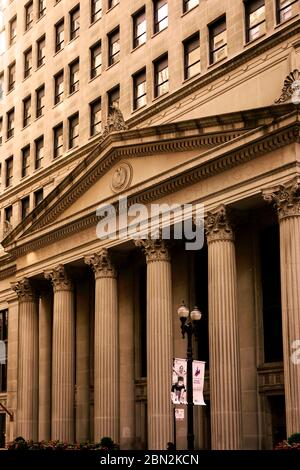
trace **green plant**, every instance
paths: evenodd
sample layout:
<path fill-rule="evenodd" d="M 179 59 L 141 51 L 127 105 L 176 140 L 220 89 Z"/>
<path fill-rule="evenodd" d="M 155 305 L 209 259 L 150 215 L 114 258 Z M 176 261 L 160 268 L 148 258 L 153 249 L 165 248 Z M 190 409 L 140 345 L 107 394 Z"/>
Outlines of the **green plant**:
<path fill-rule="evenodd" d="M 287 440 L 287 442 L 291 445 L 296 444 L 300 444 L 300 433 L 293 433 Z"/>

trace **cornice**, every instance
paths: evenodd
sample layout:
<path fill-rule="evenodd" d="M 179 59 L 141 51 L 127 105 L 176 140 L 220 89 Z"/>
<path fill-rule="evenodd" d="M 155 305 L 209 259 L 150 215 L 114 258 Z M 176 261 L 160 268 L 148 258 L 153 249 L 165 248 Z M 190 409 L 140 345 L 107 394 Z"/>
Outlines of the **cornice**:
<path fill-rule="evenodd" d="M 273 133 L 230 151 L 226 152 L 220 156 L 210 161 L 200 164 L 193 168 L 180 173 L 157 184 L 128 198 L 128 204 L 142 203 L 146 204 L 187 187 L 209 177 L 223 172 L 229 169 L 292 143 L 300 142 L 300 124 L 297 122 L 288 127 Z M 12 247 L 10 251 L 13 256 L 17 257 L 37 249 L 64 238 L 69 235 L 79 232 L 97 224 L 99 219 L 94 212 L 70 224 L 56 229 L 42 236 L 40 236 L 35 240 L 29 241 L 22 246 Z"/>
<path fill-rule="evenodd" d="M 300 33 L 300 19 L 292 23 L 285 28 L 274 33 L 269 37 L 256 44 L 221 64 L 212 70 L 208 70 L 205 74 L 192 82 L 188 83 L 177 91 L 166 97 L 161 102 L 155 102 L 152 106 L 147 108 L 139 114 L 127 120 L 126 123 L 130 129 L 138 126 L 146 121 L 153 116 L 158 114 L 183 99 L 191 95 L 197 91 L 236 69 L 252 59 L 256 58 L 261 54 L 273 48 L 277 45 L 285 41 L 291 37 Z"/>
<path fill-rule="evenodd" d="M 14 275 L 15 274 L 17 269 L 16 270 L 16 265 L 13 265 L 0 270 L 0 280 L 5 279 L 9 277 Z"/>

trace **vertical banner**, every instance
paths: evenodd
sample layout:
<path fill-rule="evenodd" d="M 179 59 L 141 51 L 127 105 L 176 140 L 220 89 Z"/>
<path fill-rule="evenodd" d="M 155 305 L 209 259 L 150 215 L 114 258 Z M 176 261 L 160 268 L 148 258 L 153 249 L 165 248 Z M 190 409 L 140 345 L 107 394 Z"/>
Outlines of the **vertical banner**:
<path fill-rule="evenodd" d="M 204 384 L 205 362 L 201 361 L 193 361 L 193 401 L 194 405 L 206 405 L 204 401 L 203 392 Z"/>
<path fill-rule="evenodd" d="M 187 372 L 187 359 L 174 358 L 173 361 L 172 377 L 171 400 L 173 404 L 187 404 L 186 391 L 187 384 L 186 380 Z"/>

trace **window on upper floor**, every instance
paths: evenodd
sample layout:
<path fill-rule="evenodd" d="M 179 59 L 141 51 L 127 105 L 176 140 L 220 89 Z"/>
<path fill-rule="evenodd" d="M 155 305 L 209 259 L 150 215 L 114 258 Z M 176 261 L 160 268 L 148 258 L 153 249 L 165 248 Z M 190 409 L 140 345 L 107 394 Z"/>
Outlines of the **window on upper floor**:
<path fill-rule="evenodd" d="M 16 72 L 16 63 L 15 61 L 9 65 L 8 68 L 8 91 L 10 91 L 14 89 L 15 88 Z"/>
<path fill-rule="evenodd" d="M 32 67 L 32 47 L 31 47 L 25 51 L 24 54 L 24 79 L 31 75 Z"/>
<path fill-rule="evenodd" d="M 90 136 L 93 136 L 101 132 L 101 98 L 99 98 L 90 103 Z"/>
<path fill-rule="evenodd" d="M 73 8 L 69 15 L 70 17 L 70 40 L 71 40 L 75 38 L 79 35 L 80 25 L 80 6 L 79 4 L 74 8 Z"/>
<path fill-rule="evenodd" d="M 210 51 L 210 64 L 213 64 L 227 56 L 227 36 L 226 21 L 226 17 L 224 16 L 212 23 L 209 27 Z"/>
<path fill-rule="evenodd" d="M 183 42 L 184 52 L 184 79 L 188 79 L 200 73 L 200 39 L 199 32 L 198 32 L 187 39 Z"/>
<path fill-rule="evenodd" d="M 91 79 L 99 75 L 100 75 L 101 71 L 102 60 L 101 45 L 101 41 L 99 41 L 93 45 L 90 49 L 90 59 L 91 63 L 90 68 L 90 77 Z"/>
<path fill-rule="evenodd" d="M 79 114 L 78 112 L 68 118 L 69 126 L 69 149 L 71 149 L 77 146 L 78 146 L 79 140 Z"/>
<path fill-rule="evenodd" d="M 38 18 L 40 18 L 45 15 L 46 11 L 46 0 L 38 0 Z"/>
<path fill-rule="evenodd" d="M 23 127 L 25 127 L 30 124 L 31 118 L 31 97 L 30 95 L 24 99 L 23 102 Z"/>
<path fill-rule="evenodd" d="M 13 210 L 12 211 L 12 207 L 11 205 L 5 208 L 5 215 L 4 213 L 5 218 L 5 222 L 8 222 L 6 223 L 11 224 L 12 220 Z"/>
<path fill-rule="evenodd" d="M 44 104 L 45 96 L 45 86 L 43 83 L 36 91 L 36 118 L 37 118 L 43 115 L 45 103 Z"/>
<path fill-rule="evenodd" d="M 146 78 L 146 67 L 141 70 L 133 75 L 133 109 L 135 110 L 140 108 L 146 104 L 147 100 Z"/>
<path fill-rule="evenodd" d="M 120 52 L 120 31 L 118 26 L 115 30 L 108 34 L 108 48 L 109 50 L 108 65 L 111 65 L 115 63 L 119 60 Z"/>
<path fill-rule="evenodd" d="M 186 12 L 199 5 L 199 0 L 183 0 L 183 12 Z"/>
<path fill-rule="evenodd" d="M 61 123 L 59 124 L 53 128 L 53 142 L 54 154 L 54 158 L 57 158 L 63 155 L 63 123 Z"/>
<path fill-rule="evenodd" d="M 35 169 L 37 169 L 41 168 L 44 155 L 44 136 L 40 136 L 39 138 L 35 140 Z"/>
<path fill-rule="evenodd" d="M 64 71 L 63 69 L 57 73 L 54 77 L 54 104 L 56 104 L 62 101 L 63 101 L 64 91 Z"/>
<path fill-rule="evenodd" d="M 8 139 L 14 136 L 14 119 L 15 111 L 13 107 L 12 109 L 7 112 L 7 139 Z"/>
<path fill-rule="evenodd" d="M 299 0 L 276 0 L 276 10 L 277 22 L 278 24 L 283 22 L 289 19 L 298 13 L 299 9 Z"/>
<path fill-rule="evenodd" d="M 108 115 L 112 110 L 114 108 L 119 108 L 120 92 L 120 86 L 118 85 L 112 89 L 108 91 Z"/>
<path fill-rule="evenodd" d="M 21 160 L 22 158 L 21 167 L 21 176 L 22 178 L 28 175 L 29 174 L 30 164 L 30 145 L 28 145 L 21 149 Z"/>
<path fill-rule="evenodd" d="M 9 25 L 9 45 L 13 45 L 16 41 L 17 22 L 17 16 L 16 16 L 10 20 Z"/>
<path fill-rule="evenodd" d="M 265 0 L 246 0 L 245 3 L 246 32 L 246 42 L 250 42 L 264 34 L 266 30 L 265 5 Z"/>
<path fill-rule="evenodd" d="M 91 23 L 92 23 L 96 21 L 101 18 L 102 14 L 102 0 L 91 0 Z"/>
<path fill-rule="evenodd" d="M 153 4 L 154 8 L 154 33 L 157 33 L 161 31 L 166 28 L 167 28 L 168 24 L 168 1 L 166 0 L 154 0 Z"/>
<path fill-rule="evenodd" d="M 37 67 L 38 67 L 42 66 L 45 62 L 45 51 L 46 41 L 46 37 L 44 34 L 37 42 Z"/>
<path fill-rule="evenodd" d="M 118 3 L 119 5 L 119 0 L 108 0 L 108 9 L 109 9 L 117 5 Z"/>
<path fill-rule="evenodd" d="M 3 100 L 4 94 L 4 72 L 1 72 L 0 75 L 0 101 Z"/>
<path fill-rule="evenodd" d="M 64 19 L 61 19 L 55 26 L 55 52 L 57 52 L 64 48 Z"/>
<path fill-rule="evenodd" d="M 0 145 L 2 145 L 3 139 L 3 117 L 0 117 Z"/>
<path fill-rule="evenodd" d="M 145 7 L 142 8 L 142 9 L 137 12 L 132 16 L 133 20 L 133 48 L 135 48 L 146 42 L 146 14 Z"/>
<path fill-rule="evenodd" d="M 6 187 L 10 187 L 12 185 L 13 179 L 13 156 L 12 156 L 7 159 L 6 158 L 5 165 L 6 170 L 5 175 L 5 185 Z"/>
<path fill-rule="evenodd" d="M 30 203 L 29 196 L 25 196 L 27 197 L 22 198 L 21 203 L 21 214 L 22 220 L 29 214 L 30 208 Z"/>
<path fill-rule="evenodd" d="M 25 6 L 25 31 L 26 31 L 32 26 L 33 22 L 33 1 L 29 1 Z"/>
<path fill-rule="evenodd" d="M 4 351 L 2 351 L 4 355 L 4 358 L 2 355 L 1 359 L 2 359 L 0 363 L 0 393 L 6 392 L 7 390 L 7 361 L 8 339 L 8 310 L 4 310 L 0 311 L 0 340 L 4 346 Z"/>
<path fill-rule="evenodd" d="M 43 198 L 44 198 L 43 189 L 43 188 L 40 189 L 34 192 L 34 201 L 35 207 L 42 202 Z"/>
<path fill-rule="evenodd" d="M 71 94 L 78 90 L 79 88 L 79 58 L 78 58 L 72 62 L 69 66 L 69 93 Z"/>
<path fill-rule="evenodd" d="M 154 62 L 154 97 L 158 97 L 169 91 L 169 82 L 168 59 L 168 55 L 166 54 L 155 61 Z"/>

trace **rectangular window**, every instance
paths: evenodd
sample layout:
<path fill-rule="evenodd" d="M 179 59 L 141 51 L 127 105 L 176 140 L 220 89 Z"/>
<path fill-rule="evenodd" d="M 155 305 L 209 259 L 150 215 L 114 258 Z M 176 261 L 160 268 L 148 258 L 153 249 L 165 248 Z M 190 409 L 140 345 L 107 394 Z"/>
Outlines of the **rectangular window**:
<path fill-rule="evenodd" d="M 15 86 L 16 72 L 16 63 L 14 62 L 8 66 L 8 91 L 9 91 L 13 90 Z"/>
<path fill-rule="evenodd" d="M 32 65 L 32 49 L 31 47 L 26 51 L 24 53 L 24 79 L 31 75 Z"/>
<path fill-rule="evenodd" d="M 91 23 L 92 23 L 96 21 L 101 18 L 102 14 L 102 0 L 91 0 Z"/>
<path fill-rule="evenodd" d="M 75 38 L 79 35 L 80 25 L 80 7 L 78 4 L 70 13 L 70 40 L 74 39 Z"/>
<path fill-rule="evenodd" d="M 63 123 L 59 123 L 53 130 L 54 144 L 54 158 L 57 158 L 63 155 Z"/>
<path fill-rule="evenodd" d="M 168 24 L 168 1 L 166 0 L 154 0 L 154 33 L 157 33 L 161 31 L 166 28 L 167 28 Z"/>
<path fill-rule="evenodd" d="M 101 132 L 101 98 L 100 98 L 90 103 L 90 136 L 93 136 Z"/>
<path fill-rule="evenodd" d="M 118 85 L 108 92 L 108 113 L 110 113 L 111 112 L 113 108 L 119 108 L 120 90 L 120 89 L 119 85 Z"/>
<path fill-rule="evenodd" d="M 0 117 L 0 145 L 2 145 L 3 139 L 3 119 L 4 118 Z"/>
<path fill-rule="evenodd" d="M 29 196 L 25 196 L 21 201 L 21 213 L 22 221 L 29 213 L 30 209 L 30 205 Z"/>
<path fill-rule="evenodd" d="M 13 179 L 13 156 L 12 156 L 5 160 L 6 169 L 5 178 L 5 185 L 6 187 L 10 187 L 12 185 Z"/>
<path fill-rule="evenodd" d="M 54 104 L 56 104 L 62 101 L 63 100 L 64 90 L 64 70 L 59 71 L 54 77 L 54 89 L 55 87 L 54 94 Z"/>
<path fill-rule="evenodd" d="M 133 88 L 134 86 L 133 95 L 134 99 L 133 106 L 134 110 L 138 109 L 145 105 L 147 101 L 146 79 L 146 70 L 144 67 L 144 69 L 140 71 L 133 76 Z"/>
<path fill-rule="evenodd" d="M 90 76 L 91 79 L 97 76 L 101 73 L 102 58 L 101 49 L 101 41 L 98 41 L 97 43 L 93 45 L 90 49 L 90 57 L 91 61 Z"/>
<path fill-rule="evenodd" d="M 9 44 L 10 46 L 14 44 L 16 41 L 16 37 L 17 21 L 17 17 L 15 16 L 14 18 L 10 20 L 9 25 Z"/>
<path fill-rule="evenodd" d="M 34 192 L 34 201 L 35 207 L 42 202 L 43 198 L 43 188 L 40 189 Z"/>
<path fill-rule="evenodd" d="M 27 96 L 23 101 L 23 127 L 25 127 L 30 124 L 31 116 L 31 96 Z"/>
<path fill-rule="evenodd" d="M 166 54 L 161 58 L 155 61 L 154 64 L 154 97 L 158 97 L 169 91 L 169 84 L 168 61 L 168 55 Z"/>
<path fill-rule="evenodd" d="M 11 224 L 12 220 L 12 206 L 9 206 L 5 208 L 5 222 L 8 222 L 6 223 Z"/>
<path fill-rule="evenodd" d="M 8 139 L 14 136 L 14 108 L 11 109 L 11 110 L 7 112 L 7 139 Z"/>
<path fill-rule="evenodd" d="M 32 26 L 33 22 L 33 1 L 31 1 L 25 5 L 25 31 L 26 31 Z"/>
<path fill-rule="evenodd" d="M 250 0 L 245 2 L 246 31 L 246 41 L 249 42 L 259 37 L 266 32 L 265 9 L 265 0 Z"/>
<path fill-rule="evenodd" d="M 37 67 L 38 67 L 42 66 L 45 62 L 45 49 L 46 39 L 45 34 L 44 36 L 40 38 L 37 42 Z"/>
<path fill-rule="evenodd" d="M 109 53 L 108 64 L 111 65 L 115 63 L 119 60 L 120 50 L 120 40 L 119 27 L 118 27 L 108 35 Z"/>
<path fill-rule="evenodd" d="M 4 72 L 1 72 L 0 75 L 0 100 L 3 100 L 4 88 Z"/>
<path fill-rule="evenodd" d="M 69 90 L 70 95 L 79 89 L 79 58 L 76 59 L 76 60 L 72 62 L 69 66 L 69 76 L 70 81 L 69 83 L 70 85 Z"/>
<path fill-rule="evenodd" d="M 3 345 L 4 343 L 3 355 L 1 358 L 2 360 L 0 364 L 0 393 L 6 392 L 7 390 L 7 359 L 8 337 L 8 310 L 3 310 L 1 311 L 0 312 L 0 342 L 1 340 Z"/>
<path fill-rule="evenodd" d="M 186 12 L 199 5 L 199 0 L 183 0 L 183 12 Z"/>
<path fill-rule="evenodd" d="M 30 166 L 30 145 L 28 145 L 21 150 L 22 162 L 21 174 L 22 178 L 28 175 Z"/>
<path fill-rule="evenodd" d="M 69 149 L 71 149 L 77 146 L 79 141 L 79 113 L 76 113 L 68 119 L 69 123 Z"/>
<path fill-rule="evenodd" d="M 184 49 L 184 79 L 190 78 L 200 73 L 200 40 L 199 33 L 197 33 L 183 42 Z"/>
<path fill-rule="evenodd" d="M 108 9 L 109 9 L 115 6 L 119 3 L 119 0 L 108 0 Z"/>
<path fill-rule="evenodd" d="M 43 115 L 44 111 L 44 106 L 45 106 L 44 102 L 45 94 L 45 85 L 41 85 L 36 91 L 36 118 L 37 118 Z"/>
<path fill-rule="evenodd" d="M 45 15 L 46 11 L 46 0 L 38 0 L 38 18 L 40 18 Z"/>
<path fill-rule="evenodd" d="M 61 19 L 55 26 L 55 52 L 57 52 L 64 48 L 64 19 Z"/>
<path fill-rule="evenodd" d="M 35 140 L 35 169 L 37 169 L 41 168 L 44 154 L 44 136 L 42 136 Z"/>
<path fill-rule="evenodd" d="M 143 8 L 133 15 L 133 48 L 135 48 L 146 42 L 146 16 L 145 7 Z"/>
<path fill-rule="evenodd" d="M 278 24 L 288 20 L 289 19 L 298 13 L 298 0 L 276 0 L 277 20 Z"/>
<path fill-rule="evenodd" d="M 224 16 L 213 23 L 209 26 L 210 48 L 210 63 L 213 64 L 227 56 L 227 38 L 226 21 L 226 17 Z"/>

